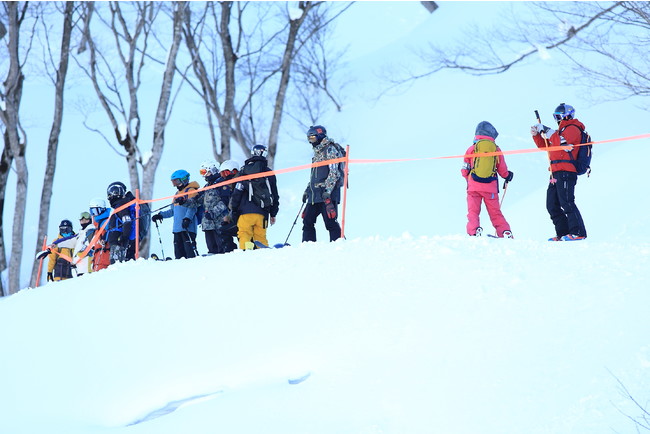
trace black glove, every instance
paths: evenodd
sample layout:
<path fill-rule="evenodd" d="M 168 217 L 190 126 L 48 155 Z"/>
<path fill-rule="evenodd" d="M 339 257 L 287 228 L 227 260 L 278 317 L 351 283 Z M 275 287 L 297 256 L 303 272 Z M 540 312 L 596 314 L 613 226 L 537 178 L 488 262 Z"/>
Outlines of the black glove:
<path fill-rule="evenodd" d="M 505 177 L 505 182 L 507 183 L 511 181 L 512 180 L 514 175 L 512 171 L 508 171 L 508 174 L 506 178 Z"/>
<path fill-rule="evenodd" d="M 183 205 L 187 200 L 187 197 L 185 196 L 180 196 L 182 197 L 177 197 L 174 201 L 175 203 L 179 205 Z"/>
<path fill-rule="evenodd" d="M 186 230 L 190 225 L 191 221 L 192 220 L 186 217 L 187 218 L 183 218 L 182 223 L 182 228 Z"/>
<path fill-rule="evenodd" d="M 152 218 L 152 220 L 154 223 L 159 222 L 161 223 L 163 220 L 163 218 L 162 213 L 156 213 Z"/>
<path fill-rule="evenodd" d="M 331 195 L 331 194 L 325 191 L 325 192 L 322 193 L 322 198 L 326 204 L 329 199 L 330 201 Z"/>
<path fill-rule="evenodd" d="M 306 203 L 307 199 L 307 193 L 306 190 L 303 194 L 302 199 L 302 203 Z"/>
<path fill-rule="evenodd" d="M 325 201 L 326 207 L 326 212 L 327 216 L 331 219 L 335 219 L 337 215 L 335 206 L 334 205 L 328 197 Z"/>
<path fill-rule="evenodd" d="M 211 212 L 210 211 L 206 211 L 204 214 L 204 219 L 213 220 L 213 217 Z"/>
<path fill-rule="evenodd" d="M 50 281 L 54 281 L 53 274 L 52 272 L 48 272 L 47 275 L 47 279 L 48 283 Z"/>

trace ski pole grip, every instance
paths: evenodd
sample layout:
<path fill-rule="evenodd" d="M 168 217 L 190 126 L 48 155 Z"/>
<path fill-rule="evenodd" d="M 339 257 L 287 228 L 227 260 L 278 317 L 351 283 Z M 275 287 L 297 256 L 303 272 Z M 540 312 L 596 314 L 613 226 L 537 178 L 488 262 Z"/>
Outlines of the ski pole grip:
<path fill-rule="evenodd" d="M 534 112 L 537 120 L 539 124 L 540 122 L 541 124 L 541 120 L 539 115 L 538 110 L 535 110 Z"/>

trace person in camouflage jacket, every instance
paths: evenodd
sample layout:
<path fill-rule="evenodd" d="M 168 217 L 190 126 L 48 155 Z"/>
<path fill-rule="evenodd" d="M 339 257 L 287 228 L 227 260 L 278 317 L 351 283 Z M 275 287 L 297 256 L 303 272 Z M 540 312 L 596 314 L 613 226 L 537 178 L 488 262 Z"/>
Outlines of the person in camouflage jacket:
<path fill-rule="evenodd" d="M 219 233 L 224 219 L 229 213 L 227 205 L 222 199 L 222 195 L 219 188 L 213 188 L 204 191 L 197 199 L 202 201 L 203 211 L 201 226 L 204 233 L 207 248 L 209 254 L 223 253 L 222 239 Z M 212 160 L 207 160 L 201 164 L 200 173 L 206 181 L 205 187 L 217 184 L 221 180 L 218 167 L 216 162 Z"/>
<path fill-rule="evenodd" d="M 320 214 L 330 235 L 330 241 L 334 241 L 341 237 L 341 228 L 337 220 L 338 211 L 337 206 L 340 201 L 340 188 L 343 182 L 337 163 L 324 166 L 312 167 L 310 181 L 303 195 L 303 203 L 306 203 L 305 209 L 302 215 L 303 221 L 303 228 L 302 241 L 316 241 L 316 234 L 315 223 Z M 344 157 L 338 147 L 327 136 L 326 129 L 322 126 L 311 126 L 307 133 L 308 140 L 313 148 L 314 154 L 312 158 L 313 163 Z"/>

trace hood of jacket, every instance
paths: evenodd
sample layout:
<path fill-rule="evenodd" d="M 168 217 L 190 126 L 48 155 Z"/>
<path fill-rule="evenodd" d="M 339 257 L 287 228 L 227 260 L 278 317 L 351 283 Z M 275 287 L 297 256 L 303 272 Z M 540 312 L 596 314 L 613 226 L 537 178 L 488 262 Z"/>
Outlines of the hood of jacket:
<path fill-rule="evenodd" d="M 482 121 L 476 126 L 475 136 L 484 136 L 480 138 L 488 137 L 494 140 L 498 137 L 498 133 L 496 129 L 490 122 L 486 121 Z"/>

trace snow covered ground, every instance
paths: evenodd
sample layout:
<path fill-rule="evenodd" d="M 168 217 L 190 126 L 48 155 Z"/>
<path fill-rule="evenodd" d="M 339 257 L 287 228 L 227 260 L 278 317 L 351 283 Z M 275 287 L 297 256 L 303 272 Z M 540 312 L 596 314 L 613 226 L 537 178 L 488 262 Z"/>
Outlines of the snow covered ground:
<path fill-rule="evenodd" d="M 511 155 L 506 160 L 515 174 L 502 206 L 516 239 L 468 238 L 464 233 L 466 208 L 459 160 L 429 160 L 352 166 L 345 240 L 327 244 L 319 221 L 319 243 L 300 244 L 300 223 L 292 230 L 291 247 L 167 262 L 145 260 L 117 265 L 99 273 L 23 291 L 0 300 L 0 434 L 177 434 L 182 433 L 353 434 L 595 434 L 636 432 L 631 418 L 642 414 L 624 394 L 621 384 L 641 403 L 648 402 L 650 355 L 648 306 L 650 302 L 650 207 L 647 203 L 642 159 L 649 139 L 596 145 L 591 178 L 580 177 L 575 194 L 590 236 L 585 242 L 547 243 L 554 232 L 544 206 L 548 163 L 543 153 Z M 647 112 L 631 110 L 627 101 L 592 107 L 565 88 L 553 85 L 554 75 L 542 76 L 531 89 L 529 73 L 542 67 L 535 65 L 498 77 L 464 78 L 460 93 L 448 74 L 415 84 L 409 91 L 374 104 L 359 94 L 343 112 L 323 120 L 333 138 L 351 146 L 351 158 L 425 158 L 463 153 L 471 141 L 476 123 L 491 120 L 501 133 L 496 142 L 505 150 L 533 148 L 528 132 L 534 108 L 547 119 L 558 102 L 572 103 L 596 141 L 647 133 Z M 281 198 L 279 222 L 268 230 L 271 243 L 284 242 L 298 211 L 307 175 L 304 171 L 278 176 Z M 171 155 L 161 167 L 155 197 L 171 194 L 165 174 L 184 166 L 194 175 L 208 150 Z M 275 164 L 278 169 L 307 163 L 311 148 L 298 131 L 295 141 L 286 140 Z M 61 215 L 84 208 L 89 198 L 100 195 L 117 174 L 111 172 L 87 185 L 75 200 L 57 200 Z M 397 44 L 358 59 L 360 68 L 405 47 Z M 170 226 L 161 226 L 165 254 L 171 255 Z M 365 79 L 360 89 L 371 93 L 382 85 Z M 154 230 L 152 251 L 162 253 Z M 435 13 L 451 14 L 452 2 Z M 483 226 L 489 234 L 493 229 L 483 214 Z M 436 29 L 432 20 L 418 30 Z"/>
<path fill-rule="evenodd" d="M 622 394 L 618 379 L 643 403 L 647 398 L 650 349 L 647 336 L 650 271 L 650 243 L 588 240 L 553 244 L 542 240 L 473 238 L 462 235 L 417 237 L 406 235 L 393 238 L 373 237 L 328 243 L 299 244 L 279 250 L 262 250 L 167 262 L 146 260 L 118 265 L 101 272 L 23 292 L 0 301 L 0 349 L 0 433 L 151 433 L 162 434 L 189 433 L 590 433 L 632 432 L 634 425 L 621 412 L 634 416 L 640 414 Z M 192 397 L 201 397 L 170 413 L 162 415 Z M 299 384 L 288 384 L 311 374 Z"/>

